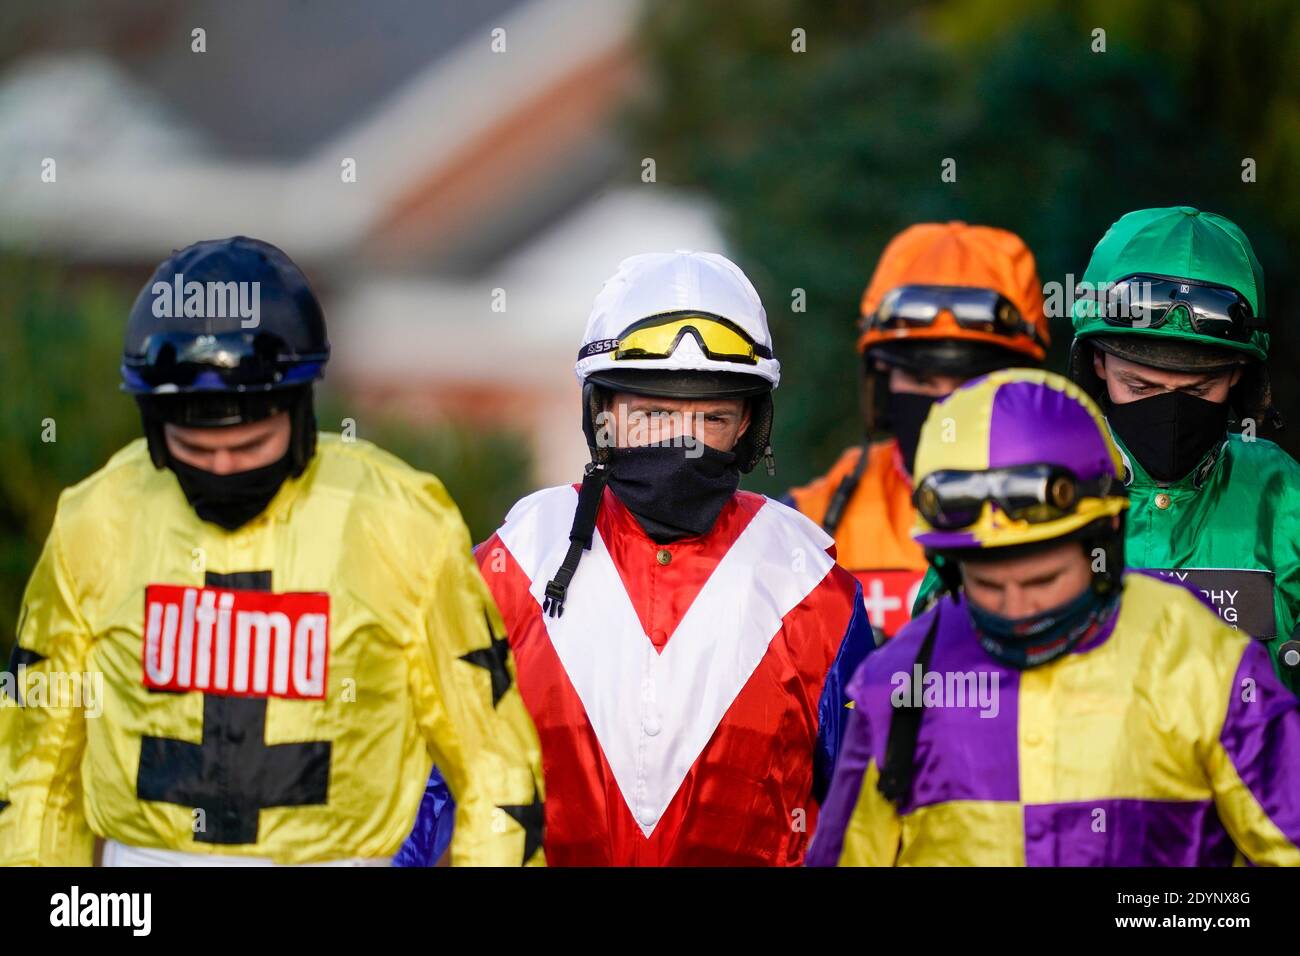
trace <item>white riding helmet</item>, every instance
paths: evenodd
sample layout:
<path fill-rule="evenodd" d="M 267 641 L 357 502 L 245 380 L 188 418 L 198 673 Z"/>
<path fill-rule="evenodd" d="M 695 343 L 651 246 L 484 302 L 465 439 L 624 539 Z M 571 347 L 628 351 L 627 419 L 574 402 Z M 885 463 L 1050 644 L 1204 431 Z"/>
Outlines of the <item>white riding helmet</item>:
<path fill-rule="evenodd" d="M 620 389 L 633 382 L 655 390 L 643 393 L 719 397 L 761 394 L 778 386 L 781 366 L 773 355 L 771 335 L 762 303 L 751 282 L 735 264 L 720 254 L 679 250 L 671 253 L 646 253 L 626 258 L 595 299 L 574 371 L 580 380 Z M 648 374 L 644 373 L 713 373 L 693 376 Z"/>
<path fill-rule="evenodd" d="M 737 468 L 746 473 L 764 459 L 770 474 L 775 470 L 770 440 L 773 412 L 771 392 L 779 382 L 780 365 L 774 356 L 764 308 L 753 286 L 737 266 L 719 254 L 678 251 L 637 255 L 626 259 L 597 295 L 574 370 L 583 386 L 583 427 L 592 457 L 584 474 L 565 558 L 545 588 L 544 614 L 562 615 L 568 588 L 584 551 L 592 545 L 597 512 L 609 474 L 610 451 L 597 443 L 595 425 L 609 391 L 690 399 L 744 398 L 750 403 L 751 424 L 735 447 Z"/>

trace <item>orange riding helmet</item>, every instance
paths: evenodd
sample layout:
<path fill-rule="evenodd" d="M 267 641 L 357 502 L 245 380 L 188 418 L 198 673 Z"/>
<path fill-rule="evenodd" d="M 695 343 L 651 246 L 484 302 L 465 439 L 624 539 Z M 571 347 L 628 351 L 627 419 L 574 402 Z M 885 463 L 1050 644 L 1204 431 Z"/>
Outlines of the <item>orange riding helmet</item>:
<path fill-rule="evenodd" d="M 1038 365 L 1043 361 L 1050 338 L 1041 285 L 1032 253 L 1018 236 L 1004 229 L 955 222 L 915 224 L 901 232 L 887 245 L 861 301 L 862 331 L 857 344 L 858 352 L 887 362 L 931 370 L 978 374 L 1011 364 Z M 894 316 L 895 310 L 907 315 L 907 304 L 935 289 L 951 291 L 951 305 L 946 305 L 942 291 L 936 296 L 936 315 L 924 321 Z M 998 294 L 995 324 L 971 320 L 969 313 L 978 303 L 966 303 L 975 290 L 984 290 Z"/>

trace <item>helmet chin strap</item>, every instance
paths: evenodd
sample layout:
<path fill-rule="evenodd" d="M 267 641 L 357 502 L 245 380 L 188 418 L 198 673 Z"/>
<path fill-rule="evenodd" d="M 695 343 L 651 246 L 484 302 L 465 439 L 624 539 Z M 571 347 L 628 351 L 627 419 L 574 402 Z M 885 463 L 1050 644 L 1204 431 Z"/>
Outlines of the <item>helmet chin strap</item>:
<path fill-rule="evenodd" d="M 305 470 L 314 455 L 317 443 L 317 422 L 314 409 L 313 387 L 308 385 L 301 389 L 301 393 L 290 409 L 291 435 L 290 434 L 291 475 L 296 478 Z"/>
<path fill-rule="evenodd" d="M 605 487 L 609 479 L 609 468 L 607 464 L 592 462 L 586 468 L 569 537 L 570 544 L 565 556 L 555 575 L 546 586 L 542 612 L 552 617 L 562 616 L 569 586 L 584 552 L 590 549 L 594 538 L 596 518 Z"/>
<path fill-rule="evenodd" d="M 582 388 L 583 415 L 582 424 L 592 462 L 599 464 L 605 464 L 609 458 L 609 449 L 598 440 L 598 426 L 601 414 L 609 403 L 612 394 L 610 390 L 593 382 L 585 382 Z"/>
<path fill-rule="evenodd" d="M 145 411 L 142 406 L 141 410 L 142 422 L 151 461 L 156 469 L 161 469 L 166 466 L 168 459 L 168 451 L 165 438 L 164 423 L 161 419 Z"/>

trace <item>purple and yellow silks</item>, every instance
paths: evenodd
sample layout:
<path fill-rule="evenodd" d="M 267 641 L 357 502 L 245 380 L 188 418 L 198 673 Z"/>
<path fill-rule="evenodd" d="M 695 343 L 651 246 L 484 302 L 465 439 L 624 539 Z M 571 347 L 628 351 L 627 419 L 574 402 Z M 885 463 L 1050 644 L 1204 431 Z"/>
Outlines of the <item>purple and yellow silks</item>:
<path fill-rule="evenodd" d="M 1265 647 L 1223 623 L 1188 591 L 1144 576 L 1130 573 L 1114 623 L 1086 643 L 1045 666 L 1018 672 L 999 664 L 982 650 L 962 600 L 944 599 L 865 661 L 848 688 L 854 710 L 807 861 L 811 865 L 1228 865 L 1243 859 L 1258 864 L 1300 865 L 1300 704 L 1276 679 Z M 963 685 L 955 676 L 974 675 L 964 685 L 997 688 L 988 700 L 926 707 L 915 752 L 916 769 L 910 800 L 897 809 L 876 788 L 893 706 L 890 699 L 911 681 L 918 649 L 934 614 L 941 615 L 929 668 L 950 690 Z"/>

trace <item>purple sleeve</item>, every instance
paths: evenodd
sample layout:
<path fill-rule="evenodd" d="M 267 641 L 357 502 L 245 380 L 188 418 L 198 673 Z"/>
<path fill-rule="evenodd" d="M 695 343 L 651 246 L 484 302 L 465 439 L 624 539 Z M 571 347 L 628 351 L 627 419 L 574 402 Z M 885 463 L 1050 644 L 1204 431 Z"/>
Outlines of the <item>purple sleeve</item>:
<path fill-rule="evenodd" d="M 1229 706 L 1219 740 L 1239 777 L 1264 812 L 1293 846 L 1300 846 L 1300 736 L 1300 700 L 1282 685 L 1275 675 L 1266 647 L 1261 642 L 1251 641 L 1243 655 L 1234 679 Z M 1246 681 L 1253 681 L 1253 694 L 1243 693 Z"/>

